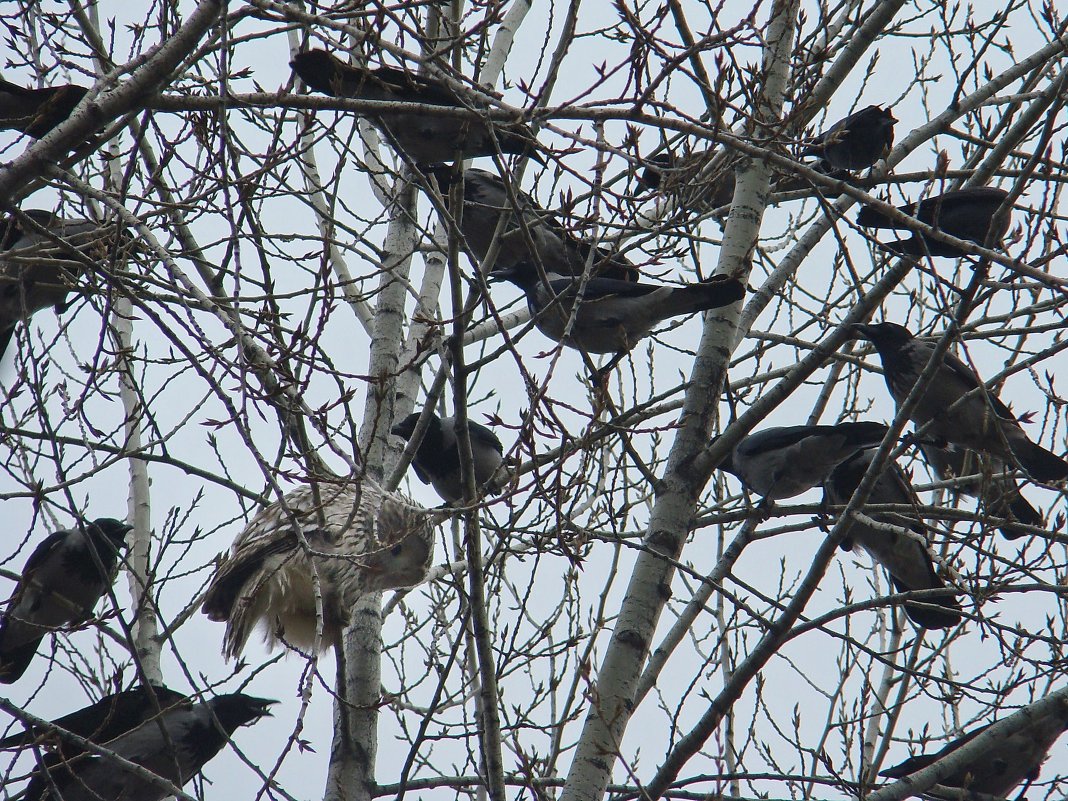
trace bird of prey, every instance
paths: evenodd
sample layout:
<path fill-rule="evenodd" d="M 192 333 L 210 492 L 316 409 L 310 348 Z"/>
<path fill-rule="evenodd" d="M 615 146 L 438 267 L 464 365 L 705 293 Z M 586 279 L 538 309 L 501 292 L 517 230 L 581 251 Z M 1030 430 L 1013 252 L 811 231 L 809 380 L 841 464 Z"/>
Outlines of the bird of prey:
<path fill-rule="evenodd" d="M 927 437 L 991 455 L 1005 461 L 1017 463 L 1036 481 L 1051 482 L 1068 478 L 1068 463 L 1030 440 L 1011 411 L 984 385 L 974 371 L 951 353 L 946 353 L 922 397 L 912 410 L 910 419 Z M 916 339 L 906 328 L 894 323 L 885 322 L 872 325 L 856 324 L 852 327 L 857 334 L 871 341 L 880 355 L 884 370 L 884 377 L 890 393 L 899 405 L 906 399 L 931 357 L 936 346 L 934 342 Z"/>
<path fill-rule="evenodd" d="M 423 484 L 432 484 L 436 492 L 450 505 L 463 502 L 463 483 L 455 417 L 440 418 L 431 412 L 427 426 L 411 464 Z M 493 432 L 485 426 L 469 420 L 467 424 L 473 462 L 475 486 L 491 493 L 500 491 L 506 476 L 498 472 L 503 460 L 503 445 Z M 414 412 L 392 428 L 391 433 L 410 441 L 420 415 Z"/>
<path fill-rule="evenodd" d="M 915 514 L 896 512 L 879 512 L 868 515 L 875 520 L 903 530 L 898 531 L 877 528 L 859 520 L 854 520 L 840 546 L 846 552 L 858 545 L 887 570 L 898 592 L 945 589 L 946 583 L 937 575 L 933 561 L 926 547 L 926 529 Z M 860 484 L 876 452 L 874 447 L 855 453 L 837 466 L 824 484 L 824 498 L 828 505 L 845 506 Z M 867 501 L 869 505 L 895 505 L 918 506 L 918 500 L 905 474 L 895 462 L 889 461 L 876 480 Z M 961 621 L 960 604 L 956 598 L 947 596 L 925 600 L 920 603 L 907 602 L 904 607 L 906 614 L 918 626 L 929 630 L 954 627 Z M 907 536 L 904 530 L 912 530 L 916 538 Z"/>
<path fill-rule="evenodd" d="M 735 278 L 716 276 L 704 282 L 680 287 L 660 286 L 592 277 L 584 285 L 574 277 L 550 273 L 546 284 L 531 267 L 518 266 L 514 269 L 494 273 L 491 277 L 512 282 L 524 291 L 534 323 L 541 332 L 553 340 L 592 354 L 613 353 L 617 355 L 601 371 L 608 370 L 658 324 L 667 319 L 729 305 L 743 299 L 746 287 Z"/>
<path fill-rule="evenodd" d="M 0 79 L 0 130 L 16 130 L 34 138 L 41 138 L 67 119 L 88 91 L 84 86 L 66 85 L 37 89 L 25 88 Z"/>
<path fill-rule="evenodd" d="M 1015 733 L 1001 740 L 939 782 L 942 787 L 961 789 L 980 794 L 987 798 L 1006 798 L 1010 792 L 1022 782 L 1037 780 L 1041 766 L 1052 746 L 1068 726 L 1068 704 L 1063 702 L 1049 713 L 1033 720 Z M 986 730 L 991 724 L 987 724 L 957 738 L 936 753 L 916 755 L 898 765 L 882 771 L 881 776 L 896 779 L 906 777 L 948 756 Z M 943 796 L 927 791 L 928 796 L 961 799 L 959 792 Z"/>
<path fill-rule="evenodd" d="M 160 712 L 186 701 L 186 696 L 161 685 L 135 687 L 109 695 L 90 705 L 52 721 L 52 725 L 98 744 L 107 742 L 158 716 Z M 57 736 L 54 729 L 43 727 L 31 727 L 25 731 L 0 739 L 0 749 L 24 748 L 32 744 L 44 743 L 53 744 L 68 758 L 84 751 Z"/>
<path fill-rule="evenodd" d="M 820 159 L 817 168 L 826 173 L 846 172 L 853 173 L 870 167 L 889 152 L 893 144 L 895 119 L 890 111 L 874 105 L 870 105 L 837 122 L 816 138 L 815 142 L 803 149 L 801 156 L 816 156 Z"/>
<path fill-rule="evenodd" d="M 17 216 L 12 215 L 0 222 L 0 357 L 4 353 L 18 323 L 25 320 L 38 311 L 50 307 L 62 310 L 75 279 L 85 267 L 77 261 L 72 260 L 69 253 L 46 236 L 23 225 Z M 87 256 L 100 249 L 108 229 L 93 221 L 58 218 L 46 210 L 29 210 L 22 213 Z"/>
<path fill-rule="evenodd" d="M 0 622 L 0 683 L 11 684 L 23 675 L 43 638 L 55 629 L 81 623 L 90 618 L 97 603 L 112 584 L 117 574 L 119 551 L 125 547 L 125 536 L 133 527 L 112 518 L 101 518 L 73 529 L 56 531 L 40 543 L 30 556 Z"/>
<path fill-rule="evenodd" d="M 591 244 L 575 237 L 558 223 L 553 213 L 539 207 L 531 198 L 516 187 L 510 189 L 501 177 L 488 171 L 471 168 L 463 172 L 463 207 L 459 227 L 463 243 L 480 264 L 485 264 L 493 243 L 497 241 L 497 254 L 490 268 L 494 274 L 526 266 L 537 276 L 535 265 L 540 264 L 546 273 L 565 275 L 583 275 L 588 261 L 592 264 L 591 274 L 618 280 L 637 280 L 638 270 L 626 258 L 601 247 L 594 249 Z M 447 208 L 455 176 L 451 167 L 428 170 L 435 178 Z M 500 224 L 500 236 L 495 235 Z"/>
<path fill-rule="evenodd" d="M 1007 191 L 992 187 L 974 187 L 945 193 L 903 206 L 898 210 L 949 235 L 987 247 L 997 247 L 1009 228 L 1011 221 L 1010 213 L 997 214 L 1008 197 Z M 900 255 L 958 257 L 967 255 L 955 246 L 932 239 L 914 232 L 910 238 L 881 243 L 882 247 Z M 860 210 L 857 221 L 861 227 L 894 229 L 901 230 L 907 228 L 872 207 L 865 207 Z"/>
<path fill-rule="evenodd" d="M 861 450 L 879 444 L 887 434 L 887 426 L 876 421 L 841 422 L 834 425 L 804 425 L 767 428 L 744 437 L 717 467 L 736 476 L 746 488 L 770 500 L 780 500 L 798 495 L 824 483 L 839 464 Z"/>
<path fill-rule="evenodd" d="M 278 702 L 235 693 L 217 696 L 206 702 L 173 706 L 155 718 L 101 745 L 106 749 L 180 787 L 190 781 L 225 745 L 235 730 L 270 715 L 269 706 Z M 83 753 L 74 759 L 49 761 L 35 772 L 26 790 L 24 801 L 161 801 L 170 795 L 166 789 L 99 755 Z"/>
<path fill-rule="evenodd" d="M 366 113 L 366 118 L 377 127 L 392 144 L 417 164 L 428 165 L 453 161 L 460 151 L 464 159 L 501 153 L 534 155 L 535 139 L 528 126 L 516 123 L 492 123 L 478 115 L 486 108 L 477 98 L 460 95 L 446 84 L 426 76 L 386 66 L 371 69 L 348 64 L 326 51 L 315 49 L 296 54 L 291 63 L 292 69 L 310 89 L 333 96 L 391 103 L 419 104 L 447 109 L 470 109 L 473 113 L 461 116 L 438 114 L 433 111 L 409 111 L 387 110 Z"/>
<path fill-rule="evenodd" d="M 1032 526 L 1043 526 L 1043 515 L 1022 496 L 1019 484 L 1015 479 L 1002 475 L 1013 467 L 1003 460 L 988 454 L 982 454 L 954 444 L 921 443 L 921 448 L 928 462 L 941 478 L 948 479 L 979 474 L 980 478 L 958 485 L 950 490 L 955 493 L 962 493 L 979 498 L 986 512 L 991 515 Z M 1007 539 L 1016 539 L 1026 534 L 1010 522 L 999 527 L 1001 532 Z"/>
<path fill-rule="evenodd" d="M 299 488 L 260 511 L 237 537 L 228 556 L 220 563 L 205 595 L 202 610 L 212 621 L 226 621 L 223 654 L 234 659 L 243 649 L 254 625 L 261 622 L 268 648 L 282 642 L 298 648 L 313 648 L 317 622 L 315 575 L 321 595 L 323 619 L 322 649 L 336 643 L 349 622 L 349 613 L 359 596 L 387 589 L 415 586 L 425 578 L 433 556 L 435 528 L 441 517 L 396 494 L 384 492 L 369 480 L 331 484 L 321 482 Z M 302 543 L 295 524 L 307 542 Z"/>

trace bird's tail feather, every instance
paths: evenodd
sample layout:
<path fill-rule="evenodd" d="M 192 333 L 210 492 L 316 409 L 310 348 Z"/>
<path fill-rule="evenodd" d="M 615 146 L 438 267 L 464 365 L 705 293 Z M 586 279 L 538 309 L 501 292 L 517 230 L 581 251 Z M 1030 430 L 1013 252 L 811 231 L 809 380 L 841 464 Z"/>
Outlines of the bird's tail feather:
<path fill-rule="evenodd" d="M 43 637 L 41 637 L 11 649 L 0 649 L 0 684 L 10 684 L 15 682 L 24 674 L 37 651 Z"/>
<path fill-rule="evenodd" d="M 1010 439 L 1009 443 L 1022 468 L 1036 481 L 1045 482 L 1053 482 L 1068 479 L 1068 463 L 1053 453 L 1027 439 L 1017 440 Z"/>
<path fill-rule="evenodd" d="M 723 276 L 717 276 L 705 282 L 675 289 L 667 298 L 661 317 L 664 319 L 726 306 L 742 299 L 745 295 L 745 286 L 736 279 Z"/>
<path fill-rule="evenodd" d="M 905 603 L 905 611 L 907 616 L 918 626 L 925 629 L 942 629 L 954 627 L 961 622 L 961 604 L 956 597 L 941 598 Z M 899 592 L 905 592 L 921 589 L 942 589 L 947 586 L 935 575 L 932 586 L 923 588 L 906 586 L 897 579 L 892 577 L 893 584 Z"/>

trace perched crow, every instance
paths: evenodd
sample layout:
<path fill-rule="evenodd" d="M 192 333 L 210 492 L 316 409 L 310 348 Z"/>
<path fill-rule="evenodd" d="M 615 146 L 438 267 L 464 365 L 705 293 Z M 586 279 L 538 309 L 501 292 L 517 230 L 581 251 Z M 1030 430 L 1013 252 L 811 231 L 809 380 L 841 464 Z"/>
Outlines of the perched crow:
<path fill-rule="evenodd" d="M 43 235 L 22 225 L 16 216 L 12 215 L 0 221 L 0 357 L 4 353 L 17 324 L 36 312 L 49 307 L 63 310 L 67 297 L 83 267 L 58 245 Z M 27 210 L 24 214 L 90 258 L 103 254 L 103 247 L 111 229 L 93 221 L 58 218 L 46 210 Z"/>
<path fill-rule="evenodd" d="M 154 718 L 162 711 L 186 701 L 186 696 L 164 686 L 154 685 L 149 687 L 141 686 L 111 694 L 88 706 L 52 721 L 53 725 L 70 732 L 97 744 L 107 742 L 133 729 L 146 721 Z M 52 729 L 42 728 L 32 728 L 0 740 L 0 749 L 23 748 L 35 743 L 55 744 L 68 759 L 83 750 L 68 742 L 64 742 Z"/>
<path fill-rule="evenodd" d="M 190 781 L 225 745 L 234 730 L 270 715 L 269 706 L 278 702 L 240 694 L 219 695 L 207 702 L 170 707 L 156 719 L 152 719 L 104 744 L 103 747 L 180 787 Z M 27 787 L 24 801 L 161 801 L 170 795 L 166 790 L 142 777 L 135 775 L 113 761 L 100 756 L 83 754 L 75 759 L 47 764 L 37 771 Z"/>
<path fill-rule="evenodd" d="M 29 557 L 17 586 L 0 621 L 0 683 L 11 684 L 23 675 L 43 638 L 56 629 L 83 622 L 90 618 L 97 603 L 111 585 L 117 574 L 118 552 L 125 547 L 125 536 L 133 527 L 114 519 L 102 518 L 76 529 L 56 531 L 41 542 Z"/>
<path fill-rule="evenodd" d="M 887 426 L 881 423 L 863 421 L 841 423 L 834 425 L 804 425 L 769 428 L 750 434 L 741 440 L 719 465 L 721 469 L 734 475 L 751 491 L 771 500 L 779 500 L 795 496 L 824 483 L 839 464 L 862 449 L 879 444 L 888 432 Z"/>
<path fill-rule="evenodd" d="M 925 544 L 927 540 L 925 527 L 915 514 L 881 512 L 868 515 L 875 520 L 915 532 L 916 540 L 898 532 L 879 529 L 855 519 L 840 547 L 849 552 L 857 544 L 888 571 L 898 592 L 938 589 L 946 589 L 946 583 L 937 575 L 934 564 Z M 855 453 L 837 466 L 824 484 L 825 502 L 831 505 L 846 505 L 860 484 L 877 450 L 871 448 Z M 961 605 L 953 596 L 922 601 L 921 605 L 909 601 L 903 608 L 910 619 L 921 628 L 936 629 L 955 627 L 961 620 Z M 898 465 L 891 460 L 877 478 L 868 499 L 868 505 L 919 505 L 908 479 Z"/>
<path fill-rule="evenodd" d="M 220 563 L 207 591 L 201 610 L 212 620 L 227 622 L 223 654 L 234 659 L 243 649 L 254 625 L 261 622 L 269 648 L 281 641 L 300 648 L 312 648 L 316 637 L 316 600 L 313 575 L 318 575 L 323 607 L 323 649 L 339 641 L 357 597 L 371 592 L 416 585 L 425 578 L 433 555 L 435 528 L 442 516 L 418 506 L 397 494 L 384 492 L 369 480 L 332 485 L 323 483 L 302 487 L 260 511 L 236 538 L 229 556 Z M 302 544 L 293 526 L 296 521 L 311 551 Z"/>
<path fill-rule="evenodd" d="M 659 286 L 592 277 L 585 285 L 582 298 L 578 299 L 579 280 L 551 273 L 547 286 L 530 267 L 520 266 L 493 275 L 498 280 L 508 280 L 523 290 L 536 326 L 544 334 L 552 339 L 588 353 L 614 353 L 618 355 L 604 369 L 608 369 L 663 320 L 729 305 L 743 299 L 746 287 L 736 279 L 719 275 L 705 282 L 681 287 Z M 569 322 L 571 331 L 564 336 Z"/>
<path fill-rule="evenodd" d="M 989 797 L 1004 798 L 1024 780 L 1035 781 L 1038 777 L 1041 765 L 1052 746 L 1068 726 L 1068 704 L 1063 704 L 1050 713 L 1034 720 L 1022 729 L 1000 741 L 938 783 L 944 787 L 963 789 Z M 896 779 L 906 777 L 948 756 L 987 729 L 991 724 L 987 724 L 956 739 L 934 754 L 920 754 L 881 772 L 881 776 Z M 945 797 L 959 799 L 961 795 L 947 793 Z"/>
<path fill-rule="evenodd" d="M 1050 482 L 1068 478 L 1068 463 L 1030 440 L 1010 410 L 989 390 L 985 390 L 978 376 L 956 356 L 947 352 L 923 396 L 912 410 L 911 419 L 918 428 L 923 426 L 927 436 L 1018 463 L 1035 481 Z M 872 342 L 879 353 L 890 393 L 899 405 L 905 400 L 929 361 L 936 346 L 934 342 L 917 340 L 906 328 L 893 323 L 885 322 L 872 325 L 857 324 L 852 327 L 856 333 Z"/>
<path fill-rule="evenodd" d="M 733 164 L 724 164 L 718 170 L 701 175 L 715 154 L 716 150 L 702 150 L 681 155 L 665 152 L 646 160 L 646 166 L 638 179 L 640 184 L 663 195 L 674 197 L 679 207 L 700 213 L 729 206 L 733 199 L 735 188 L 735 174 Z"/>
<path fill-rule="evenodd" d="M 992 187 L 975 187 L 950 192 L 922 200 L 919 205 L 912 203 L 902 206 L 898 210 L 954 237 L 988 247 L 997 247 L 1012 223 L 1009 212 L 994 218 L 1008 196 L 1006 191 Z M 882 243 L 883 247 L 900 255 L 959 257 L 967 255 L 957 247 L 914 233 L 910 238 Z M 861 227 L 875 228 L 906 229 L 874 208 L 865 207 L 860 210 L 857 221 Z"/>
<path fill-rule="evenodd" d="M 954 444 L 938 445 L 924 443 L 921 448 L 928 462 L 941 478 L 945 479 L 980 474 L 981 478 L 963 484 L 952 489 L 953 493 L 962 493 L 979 498 L 988 514 L 1033 526 L 1042 526 L 1044 522 L 1042 514 L 1021 495 L 1019 483 L 1013 478 L 1000 475 L 1014 468 L 1003 460 L 988 454 L 981 454 Z M 1009 523 L 1000 527 L 1001 533 L 1008 539 L 1016 539 L 1026 534 Z"/>
<path fill-rule="evenodd" d="M 35 138 L 41 138 L 67 119 L 89 90 L 72 84 L 40 89 L 25 88 L 0 79 L 0 130 L 16 130 Z"/>
<path fill-rule="evenodd" d="M 463 487 L 460 457 L 456 432 L 456 422 L 454 417 L 440 418 L 432 412 L 428 425 L 411 464 L 423 484 L 432 484 L 435 490 L 447 503 L 456 504 L 463 502 Z M 503 461 L 503 445 L 490 429 L 473 421 L 467 421 L 473 461 L 475 486 L 491 493 L 499 491 L 504 484 L 505 476 L 497 473 Z M 420 415 L 414 412 L 392 428 L 391 433 L 410 441 Z"/>
<path fill-rule="evenodd" d="M 528 195 L 514 187 L 515 203 L 510 199 L 508 188 L 502 178 L 493 173 L 473 168 L 464 171 L 464 200 L 460 226 L 460 232 L 467 247 L 480 264 L 485 262 L 502 216 L 504 220 L 498 240 L 497 254 L 491 268 L 493 273 L 508 271 L 525 265 L 536 276 L 534 265 L 540 263 L 546 273 L 557 273 L 561 275 L 582 275 L 591 257 L 592 244 L 576 238 L 557 222 L 554 214 L 539 207 Z M 619 280 L 637 280 L 638 269 L 623 256 L 598 247 L 592 257 L 592 274 Z M 436 180 L 447 206 L 454 177 L 452 168 L 437 168 L 428 171 Z"/>
<path fill-rule="evenodd" d="M 841 171 L 852 173 L 872 166 L 889 152 L 893 144 L 895 119 L 889 110 L 873 105 L 860 110 L 831 126 L 826 132 L 819 135 L 813 144 L 802 150 L 802 156 L 818 156 L 820 160 L 818 167 L 822 172 L 833 173 Z"/>
<path fill-rule="evenodd" d="M 464 159 L 501 153 L 534 155 L 535 140 L 528 126 L 514 123 L 491 123 L 475 114 L 460 116 L 445 116 L 433 112 L 385 110 L 365 115 L 394 145 L 420 166 L 453 161 L 460 150 Z M 413 103 L 456 109 L 465 108 L 483 112 L 485 106 L 476 99 L 459 95 L 445 84 L 425 76 L 386 66 L 372 69 L 350 65 L 324 50 L 312 50 L 295 54 L 290 66 L 309 88 L 332 96 L 375 101 Z"/>

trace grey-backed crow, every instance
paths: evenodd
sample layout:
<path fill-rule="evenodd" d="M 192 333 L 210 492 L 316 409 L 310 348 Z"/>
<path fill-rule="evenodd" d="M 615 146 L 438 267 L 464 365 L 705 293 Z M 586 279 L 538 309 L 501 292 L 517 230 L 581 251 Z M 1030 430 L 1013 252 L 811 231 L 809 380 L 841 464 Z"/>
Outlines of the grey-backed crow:
<path fill-rule="evenodd" d="M 412 467 L 423 484 L 432 484 L 435 490 L 447 503 L 456 504 L 463 501 L 463 483 L 455 417 L 441 418 L 431 412 L 428 424 L 412 461 Z M 482 489 L 491 493 L 499 491 L 506 476 L 498 472 L 503 460 L 503 445 L 493 432 L 485 426 L 469 420 L 467 424 L 472 455 L 476 489 Z M 410 441 L 420 415 L 414 412 L 392 428 L 391 433 Z"/>
<path fill-rule="evenodd" d="M 126 535 L 133 527 L 114 519 L 102 518 L 73 529 L 56 531 L 41 542 L 30 556 L 0 622 L 0 683 L 11 684 L 23 675 L 43 638 L 55 630 L 83 622 L 91 616 L 97 603 L 112 584 L 117 574 L 118 554 L 125 546 Z"/>
<path fill-rule="evenodd" d="M 1010 410 L 989 390 L 984 389 L 979 377 L 955 355 L 946 353 L 922 397 L 912 410 L 911 419 L 930 438 L 940 440 L 1018 463 L 1034 480 L 1048 482 L 1068 479 L 1068 463 L 1030 440 Z M 884 369 L 884 378 L 891 394 L 899 405 L 906 399 L 931 357 L 936 346 L 934 342 L 917 339 L 910 331 L 895 323 L 885 322 L 871 325 L 857 324 L 852 327 L 857 334 L 871 341 L 879 353 Z"/>

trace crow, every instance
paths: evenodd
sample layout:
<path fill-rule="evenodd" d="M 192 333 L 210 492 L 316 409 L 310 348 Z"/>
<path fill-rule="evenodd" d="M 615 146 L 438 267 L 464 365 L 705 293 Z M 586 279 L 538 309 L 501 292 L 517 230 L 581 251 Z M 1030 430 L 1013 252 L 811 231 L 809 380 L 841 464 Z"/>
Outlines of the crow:
<path fill-rule="evenodd" d="M 135 687 L 109 695 L 88 706 L 52 721 L 52 725 L 75 734 L 96 744 L 107 742 L 135 728 L 146 721 L 155 718 L 162 711 L 186 701 L 186 696 L 161 685 Z M 0 749 L 24 748 L 36 743 L 56 744 L 68 759 L 84 750 L 62 740 L 53 729 L 42 727 L 31 727 L 27 730 L 0 740 Z"/>
<path fill-rule="evenodd" d="M 69 117 L 74 109 L 87 93 L 88 89 L 75 85 L 63 85 L 41 89 L 27 88 L 0 79 L 0 130 L 16 130 L 39 140 Z"/>
<path fill-rule="evenodd" d="M 529 268 L 532 275 L 538 275 L 534 265 L 540 264 L 546 272 L 564 275 L 583 275 L 588 261 L 592 265 L 591 274 L 618 280 L 637 280 L 638 268 L 621 255 L 577 238 L 560 225 L 554 213 L 542 209 L 526 194 L 514 187 L 515 204 L 510 198 L 508 187 L 499 175 L 472 167 L 463 172 L 464 201 L 459 230 L 463 237 L 463 242 L 480 264 L 484 264 L 494 241 L 498 242 L 497 253 L 490 269 L 494 273 L 505 272 L 521 267 Z M 447 208 L 455 176 L 451 168 L 431 168 L 428 173 L 434 176 Z M 495 235 L 502 216 L 504 220 L 499 237 Z"/>
<path fill-rule="evenodd" d="M 458 504 L 463 502 L 463 483 L 455 417 L 440 418 L 431 412 L 429 422 L 412 462 L 412 467 L 423 484 L 432 484 L 436 492 L 449 504 Z M 498 492 L 506 481 L 506 476 L 498 472 L 503 460 L 503 444 L 489 428 L 469 420 L 467 424 L 472 454 L 476 489 L 483 489 L 491 493 Z M 410 441 L 420 415 L 414 412 L 392 428 L 391 433 Z"/>
<path fill-rule="evenodd" d="M 820 171 L 832 174 L 840 172 L 853 173 L 872 166 L 889 152 L 893 144 L 895 119 L 890 111 L 873 104 L 839 121 L 817 137 L 814 143 L 802 150 L 801 156 L 818 156 L 820 160 L 817 166 Z"/>
<path fill-rule="evenodd" d="M 74 281 L 84 268 L 60 247 L 45 236 L 24 226 L 14 214 L 0 221 L 0 357 L 5 352 L 18 323 L 27 320 L 36 312 L 49 307 L 62 311 Z M 46 210 L 28 210 L 22 213 L 91 258 L 101 249 L 108 228 L 92 221 L 59 218 Z"/>
<path fill-rule="evenodd" d="M 909 203 L 898 210 L 949 235 L 987 247 L 997 247 L 1009 228 L 1011 221 L 1010 213 L 997 214 L 1008 197 L 1007 191 L 992 187 L 972 187 L 927 198 L 918 203 Z M 922 256 L 959 257 L 968 255 L 956 246 L 934 240 L 914 231 L 910 238 L 880 244 L 885 248 L 900 255 Z M 865 207 L 860 210 L 857 220 L 858 226 L 870 228 L 885 228 L 901 230 L 907 228 L 872 207 Z"/>
<path fill-rule="evenodd" d="M 101 518 L 72 529 L 56 531 L 40 543 L 30 556 L 0 622 L 0 683 L 9 684 L 19 679 L 26 670 L 44 637 L 59 628 L 82 623 L 90 618 L 97 603 L 116 579 L 119 553 L 125 546 L 125 539 L 132 526 L 111 518 Z"/>
<path fill-rule="evenodd" d="M 908 537 L 905 533 L 877 528 L 855 519 L 839 547 L 848 552 L 858 545 L 887 570 L 898 592 L 945 589 L 946 583 L 937 575 L 933 561 L 926 547 L 926 528 L 916 515 L 898 512 L 888 513 L 879 512 L 868 515 L 876 521 L 912 531 L 917 538 Z M 824 484 L 824 497 L 827 504 L 841 506 L 846 505 L 860 484 L 876 452 L 873 447 L 855 453 L 837 466 Z M 960 604 L 956 598 L 947 596 L 917 602 L 906 602 L 904 608 L 907 615 L 917 626 L 927 629 L 941 629 L 955 627 L 961 621 Z M 895 462 L 889 460 L 876 480 L 866 503 L 872 505 L 918 505 L 918 500 L 905 474 Z"/>
<path fill-rule="evenodd" d="M 939 782 L 941 786 L 978 793 L 985 797 L 1004 798 L 1024 780 L 1033 781 L 1038 778 L 1041 765 L 1052 746 L 1068 726 L 1068 704 L 1062 703 L 1059 707 L 1047 714 L 1032 721 L 1022 729 L 998 742 Z M 897 779 L 906 777 L 947 757 L 987 729 L 990 723 L 958 737 L 936 753 L 917 755 L 880 773 L 884 777 Z M 947 794 L 945 798 L 960 799 L 960 793 Z M 929 796 L 942 797 L 928 791 Z"/>
<path fill-rule="evenodd" d="M 606 372 L 656 326 L 666 319 L 730 305 L 744 298 L 745 286 L 736 279 L 718 275 L 705 282 L 681 287 L 660 286 L 593 277 L 583 285 L 581 300 L 578 293 L 582 282 L 572 277 L 550 273 L 548 283 L 538 277 L 534 268 L 522 265 L 510 270 L 494 273 L 491 277 L 512 282 L 524 291 L 535 326 L 549 338 L 590 354 L 615 353 L 615 357 L 600 372 Z"/>
<path fill-rule="evenodd" d="M 946 353 L 922 397 L 912 410 L 910 419 L 927 437 L 991 455 L 1005 461 L 1017 462 L 1035 481 L 1050 482 L 1068 479 L 1068 463 L 1030 440 L 1011 411 L 984 385 L 974 371 L 951 353 Z M 906 399 L 935 350 L 935 343 L 918 339 L 904 327 L 894 323 L 886 322 L 872 325 L 856 324 L 852 327 L 856 334 L 871 341 L 880 355 L 888 388 L 898 405 Z"/>
<path fill-rule="evenodd" d="M 882 423 L 862 421 L 825 425 L 804 425 L 768 428 L 745 436 L 717 467 L 736 476 L 746 488 L 770 500 L 779 500 L 795 496 L 824 483 L 838 465 L 862 449 L 880 444 L 889 429 Z"/>
<path fill-rule="evenodd" d="M 464 159 L 497 154 L 527 154 L 534 158 L 535 137 L 526 125 L 515 123 L 492 123 L 474 113 L 460 117 L 436 114 L 432 111 L 383 110 L 365 115 L 394 146 L 420 166 L 453 161 L 459 151 Z M 407 103 L 480 112 L 485 110 L 484 104 L 475 98 L 462 96 L 445 84 L 426 76 L 386 66 L 370 69 L 346 63 L 326 51 L 315 49 L 296 54 L 291 62 L 292 69 L 310 89 L 332 96 L 395 103 Z"/>
<path fill-rule="evenodd" d="M 217 696 L 206 702 L 173 706 L 154 718 L 102 745 L 106 749 L 180 787 L 190 781 L 225 746 L 234 730 L 270 715 L 269 706 L 278 702 L 235 693 Z M 27 787 L 23 801 L 162 801 L 170 795 L 167 790 L 102 756 L 83 752 L 79 757 L 62 761 L 48 760 L 36 771 Z"/>
<path fill-rule="evenodd" d="M 423 509 L 398 494 L 385 492 L 368 479 L 334 485 L 323 483 L 301 487 L 260 511 L 236 538 L 229 555 L 220 563 L 204 597 L 202 612 L 212 620 L 226 623 L 223 653 L 229 659 L 240 655 L 255 624 L 262 623 L 267 644 L 272 648 L 280 642 L 307 649 L 314 645 L 317 619 L 314 575 L 318 576 L 323 608 L 322 650 L 339 641 L 357 597 L 386 589 L 414 586 L 424 580 L 432 560 L 435 528 L 443 515 Z M 302 544 L 293 523 L 297 523 L 309 547 Z"/>

